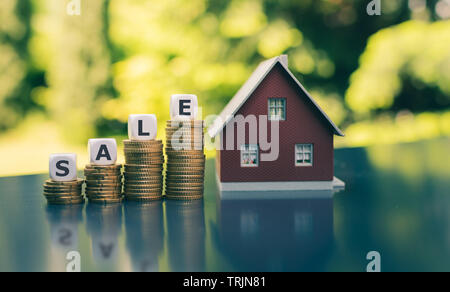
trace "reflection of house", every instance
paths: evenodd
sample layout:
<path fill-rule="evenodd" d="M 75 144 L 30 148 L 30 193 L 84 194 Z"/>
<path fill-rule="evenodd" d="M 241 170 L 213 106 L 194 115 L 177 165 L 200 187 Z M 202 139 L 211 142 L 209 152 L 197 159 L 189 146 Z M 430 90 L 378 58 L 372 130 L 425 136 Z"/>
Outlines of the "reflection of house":
<path fill-rule="evenodd" d="M 333 243 L 333 199 L 290 199 L 276 200 L 224 200 L 220 201 L 218 216 L 219 249 L 230 262 L 236 271 L 313 271 L 322 269 L 321 264 L 326 261 Z"/>
<path fill-rule="evenodd" d="M 205 271 L 205 238 L 206 234 L 205 229 L 204 205 L 203 200 L 189 202 L 173 201 L 169 200 L 165 202 L 166 206 L 166 215 L 169 259 L 171 272 L 201 272 Z"/>
<path fill-rule="evenodd" d="M 96 265 L 100 266 L 102 270 L 107 271 L 110 269 L 114 271 L 119 252 L 118 239 L 122 226 L 122 205 L 120 204 L 106 205 L 88 204 L 86 208 L 87 226 L 88 235 L 89 235 L 92 241 L 92 252 Z"/>
<path fill-rule="evenodd" d="M 160 201 L 154 202 L 142 203 L 128 202 L 124 205 L 126 234 L 126 242 L 132 261 L 133 271 L 138 272 L 154 272 L 158 271 L 158 257 L 163 249 L 164 241 L 163 236 L 164 232 L 163 219 L 163 207 Z"/>
<path fill-rule="evenodd" d="M 334 147 L 333 143 L 334 135 L 343 136 L 341 131 L 322 110 L 288 68 L 288 56 L 280 56 L 262 63 L 229 103 L 209 130 L 210 137 L 220 137 L 223 150 L 218 150 L 217 157 L 217 171 L 222 191 L 290 190 L 330 190 L 336 185 L 342 186 L 342 182 L 334 178 Z M 271 129 L 271 124 L 279 123 L 279 155 L 275 161 L 264 161 L 261 156 L 270 153 L 272 149 L 264 149 L 261 144 L 261 136 L 269 136 L 262 141 L 273 141 L 278 138 Z M 254 117 L 256 137 L 248 129 L 243 132 L 244 137 L 238 137 L 237 127 L 233 119 L 238 116 L 249 118 Z M 227 145 L 231 141 L 241 144 L 229 149 Z M 261 132 L 262 123 L 268 131 Z M 249 123 L 242 126 L 252 129 Z M 267 116 L 266 120 L 259 119 Z"/>

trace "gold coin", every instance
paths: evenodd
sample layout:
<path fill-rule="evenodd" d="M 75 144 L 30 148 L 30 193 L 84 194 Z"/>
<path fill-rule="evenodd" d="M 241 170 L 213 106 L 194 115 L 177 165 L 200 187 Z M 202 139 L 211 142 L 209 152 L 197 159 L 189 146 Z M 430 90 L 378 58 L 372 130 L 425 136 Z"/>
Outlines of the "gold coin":
<path fill-rule="evenodd" d="M 122 175 L 117 175 L 99 174 L 87 174 L 89 175 L 84 175 L 86 176 L 86 180 L 92 181 L 95 180 L 99 181 L 100 180 L 120 180 L 122 179 Z"/>
<path fill-rule="evenodd" d="M 154 184 L 162 182 L 163 180 L 162 176 L 157 176 L 159 177 L 148 177 L 128 178 L 126 179 L 124 184 L 126 185 L 129 184 L 140 184 L 145 183 Z"/>
<path fill-rule="evenodd" d="M 60 182 L 51 180 L 47 180 L 46 179 L 45 184 L 50 185 L 60 186 L 61 185 L 75 185 L 82 184 L 84 183 L 84 179 L 79 179 L 72 181 Z"/>
<path fill-rule="evenodd" d="M 71 191 L 58 191 L 56 192 L 52 191 L 44 190 L 43 194 L 45 195 L 43 196 L 76 196 L 81 194 L 81 190 Z"/>
<path fill-rule="evenodd" d="M 74 190 L 78 190 L 82 189 L 82 185 L 66 186 L 55 186 L 45 185 L 43 186 L 44 190 L 50 190 L 65 191 L 63 190 L 69 191 Z"/>
<path fill-rule="evenodd" d="M 201 165 L 202 166 L 192 166 L 189 164 L 182 165 L 180 164 L 176 165 L 168 164 L 167 169 L 168 171 L 172 170 L 176 171 L 178 170 L 201 171 L 205 170 L 205 166 Z"/>
<path fill-rule="evenodd" d="M 188 173 L 190 174 L 179 174 L 173 173 L 175 174 L 167 173 L 166 174 L 166 180 L 175 180 L 173 181 L 181 180 L 200 179 L 202 179 L 203 180 L 205 176 L 204 176 L 203 172 L 202 174 Z"/>
<path fill-rule="evenodd" d="M 158 139 L 151 140 L 147 140 L 143 141 L 139 140 L 132 140 L 126 139 L 128 140 L 123 140 L 123 143 L 126 144 L 138 144 L 136 145 L 146 144 L 150 145 L 153 144 L 157 144 L 162 143 L 162 140 L 156 140 Z"/>
<path fill-rule="evenodd" d="M 107 174 L 114 173 L 120 173 L 122 171 L 122 167 L 119 169 L 101 169 L 89 168 L 85 168 L 84 172 L 93 173 L 109 173 Z"/>
<path fill-rule="evenodd" d="M 89 164 L 84 168 L 88 169 L 99 170 L 119 170 L 123 167 L 122 166 L 121 164 L 107 165 L 97 165 Z"/>
<path fill-rule="evenodd" d="M 193 187 L 197 187 L 201 186 L 202 187 L 204 186 L 204 182 L 203 181 L 195 182 L 175 182 L 169 181 L 165 184 L 169 187 L 170 186 L 180 186 Z"/>
<path fill-rule="evenodd" d="M 86 195 L 96 196 L 101 195 L 116 195 L 122 193 L 122 189 L 117 189 L 115 190 L 87 190 L 85 191 Z"/>
<path fill-rule="evenodd" d="M 193 200 L 199 200 L 203 199 L 203 195 L 188 196 L 174 195 L 166 195 L 165 198 L 169 200 L 188 200 L 186 201 Z"/>
<path fill-rule="evenodd" d="M 66 196 L 45 196 L 45 198 L 49 201 L 65 201 L 80 200 L 84 198 L 84 196 L 80 195 L 74 196 L 70 196 L 64 195 Z"/>
<path fill-rule="evenodd" d="M 140 177 L 144 176 L 145 177 L 157 177 L 162 175 L 162 169 L 158 170 L 151 170 L 146 171 L 134 172 L 129 171 L 124 174 L 125 178 L 134 177 Z"/>
<path fill-rule="evenodd" d="M 166 129 L 166 141 L 170 140 L 170 138 L 174 137 L 178 138 L 182 137 L 186 139 L 190 137 L 205 137 L 205 133 L 204 132 L 202 129 L 186 129 L 180 128 L 178 129 Z"/>
<path fill-rule="evenodd" d="M 91 194 L 86 196 L 90 199 L 111 199 L 120 198 L 122 195 L 122 193 L 116 193 L 114 194 Z"/>
<path fill-rule="evenodd" d="M 128 166 L 125 168 L 125 172 L 132 170 L 146 171 L 147 170 L 158 170 L 163 168 L 163 167 L 162 163 L 161 165 L 151 165 L 133 166 Z"/>
<path fill-rule="evenodd" d="M 78 205 L 86 203 L 84 198 L 82 199 L 78 200 L 74 200 L 66 201 L 68 200 L 57 201 L 47 200 L 48 204 L 51 205 Z"/>
<path fill-rule="evenodd" d="M 171 192 L 178 193 L 182 192 L 191 193 L 202 193 L 204 192 L 204 188 L 203 186 L 193 187 L 174 186 L 173 186 L 166 186 L 165 190 L 170 193 Z"/>
<path fill-rule="evenodd" d="M 138 193 L 126 192 L 125 195 L 126 198 L 135 198 L 152 197 L 157 197 L 161 198 L 163 195 L 163 193 L 161 192 L 154 192 L 142 193 Z"/>
<path fill-rule="evenodd" d="M 128 157 L 153 157 L 155 158 L 162 157 L 163 153 L 163 149 L 156 151 L 142 151 L 124 152 L 125 156 Z"/>
<path fill-rule="evenodd" d="M 181 158 L 182 157 L 186 159 L 205 159 L 206 157 L 203 151 L 201 150 L 166 150 L 166 155 L 170 157 L 168 158 Z"/>
<path fill-rule="evenodd" d="M 164 160 L 148 159 L 142 159 L 144 158 L 138 159 L 133 159 L 127 158 L 126 160 L 127 164 L 131 164 L 149 166 L 159 166 L 164 164 Z"/>
<path fill-rule="evenodd" d="M 166 177 L 179 176 L 189 176 L 193 175 L 196 176 L 200 176 L 204 177 L 205 175 L 205 171 L 203 170 L 185 170 L 179 169 L 181 170 L 167 170 L 165 174 L 166 174 Z"/>
<path fill-rule="evenodd" d="M 54 196 L 69 195 L 73 196 L 74 195 L 80 195 L 82 192 L 81 188 L 80 190 L 67 190 L 63 191 L 53 190 L 44 190 L 43 194 L 46 195 L 50 196 Z"/>
<path fill-rule="evenodd" d="M 136 168 L 129 169 L 124 173 L 126 174 L 135 174 L 133 173 L 142 174 L 158 174 L 162 173 L 163 169 L 163 167 L 159 167 L 161 168 L 148 168 L 134 169 Z"/>
<path fill-rule="evenodd" d="M 198 179 L 180 180 L 167 180 L 165 185 L 167 186 L 178 185 L 184 185 L 188 184 L 199 185 L 203 185 L 204 183 L 203 177 L 202 179 Z"/>
<path fill-rule="evenodd" d="M 180 121 L 170 121 L 166 123 L 166 129 L 169 128 L 169 129 L 174 128 L 205 128 L 205 125 L 203 121 L 186 122 Z"/>
<path fill-rule="evenodd" d="M 128 173 L 125 177 L 126 180 L 131 179 L 156 179 L 163 176 L 162 171 L 158 171 L 160 172 L 156 172 L 150 173 L 152 172 L 142 173 Z"/>
<path fill-rule="evenodd" d="M 168 163 L 166 170 L 175 169 L 203 169 L 203 170 L 205 169 L 205 165 L 204 163 L 200 164 L 192 164 L 188 163 L 182 164 L 176 164 L 170 163 L 169 165 Z"/>
<path fill-rule="evenodd" d="M 123 180 L 121 179 L 119 180 L 95 180 L 87 181 L 86 184 L 88 186 L 93 186 L 110 185 L 121 185 Z"/>
<path fill-rule="evenodd" d="M 156 181 L 153 183 L 149 182 L 131 183 L 127 183 L 126 182 L 125 187 L 133 188 L 146 187 L 154 187 L 161 186 L 162 184 L 162 180 L 160 181 Z"/>
<path fill-rule="evenodd" d="M 114 204 L 121 203 L 123 202 L 123 198 L 115 198 L 111 199 L 89 199 L 89 203 L 98 204 Z"/>
<path fill-rule="evenodd" d="M 154 197 L 126 197 L 127 202 L 128 201 L 135 202 L 142 202 L 157 201 L 162 199 L 162 196 L 156 196 Z"/>
<path fill-rule="evenodd" d="M 118 186 L 107 187 L 101 186 L 103 187 L 87 187 L 86 190 L 89 191 L 95 191 L 93 192 L 98 191 L 100 192 L 105 191 L 112 191 L 117 190 L 122 188 L 122 185 L 118 185 Z"/>
<path fill-rule="evenodd" d="M 157 177 L 162 176 L 163 169 L 156 171 L 150 171 L 132 172 L 127 172 L 126 177 L 126 178 L 135 177 Z"/>
<path fill-rule="evenodd" d="M 112 183 L 97 182 L 93 183 L 87 183 L 86 186 L 87 188 L 98 187 L 117 187 L 122 186 L 122 183 L 120 182 Z"/>

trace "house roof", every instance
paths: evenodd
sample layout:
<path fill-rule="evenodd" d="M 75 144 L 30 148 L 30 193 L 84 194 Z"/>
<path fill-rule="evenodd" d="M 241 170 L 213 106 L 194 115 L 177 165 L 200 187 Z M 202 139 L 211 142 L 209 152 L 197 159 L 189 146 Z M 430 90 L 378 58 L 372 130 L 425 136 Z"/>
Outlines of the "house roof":
<path fill-rule="evenodd" d="M 208 130 L 209 135 L 213 137 L 217 136 L 232 119 L 238 111 L 245 103 L 259 86 L 261 83 L 277 64 L 281 64 L 281 65 L 310 100 L 314 106 L 318 109 L 321 114 L 331 126 L 335 135 L 344 136 L 344 134 L 332 121 L 316 102 L 288 68 L 287 55 L 279 56 L 266 61 L 262 62 L 247 81 L 236 94 L 224 109 L 218 118 L 214 122 Z"/>

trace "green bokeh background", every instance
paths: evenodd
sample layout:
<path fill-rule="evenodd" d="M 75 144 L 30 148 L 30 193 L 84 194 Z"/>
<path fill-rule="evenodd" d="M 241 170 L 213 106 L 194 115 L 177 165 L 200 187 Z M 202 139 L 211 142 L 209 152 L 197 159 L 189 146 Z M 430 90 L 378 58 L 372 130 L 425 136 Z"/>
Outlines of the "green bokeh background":
<path fill-rule="evenodd" d="M 0 175 L 26 174 L 46 171 L 49 153 L 60 152 L 78 152 L 80 168 L 87 160 L 86 140 L 95 137 L 116 137 L 120 141 L 126 137 L 128 115 L 134 113 L 156 113 L 159 121 L 159 138 L 163 138 L 164 123 L 169 119 L 170 95 L 176 93 L 193 93 L 198 95 L 204 116 L 219 113 L 262 60 L 282 54 L 290 54 L 290 68 L 334 121 L 343 129 L 347 136 L 336 140 L 336 147 L 351 147 L 385 143 L 402 143 L 450 135 L 450 0 L 381 0 L 382 16 L 369 16 L 365 10 L 370 0 L 110 0 L 81 0 L 81 16 L 72 16 L 67 13 L 67 6 L 72 0 L 1 0 L 0 5 L 0 155 L 2 159 Z"/>

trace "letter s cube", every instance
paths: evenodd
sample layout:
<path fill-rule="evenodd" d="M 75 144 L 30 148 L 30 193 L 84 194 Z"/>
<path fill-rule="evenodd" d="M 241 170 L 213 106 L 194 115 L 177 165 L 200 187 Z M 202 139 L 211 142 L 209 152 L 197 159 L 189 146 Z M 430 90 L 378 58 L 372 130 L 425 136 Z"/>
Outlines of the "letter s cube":
<path fill-rule="evenodd" d="M 115 139 L 90 139 L 88 145 L 90 156 L 90 160 L 91 164 L 96 165 L 112 165 L 116 164 L 117 160 L 117 143 Z"/>
<path fill-rule="evenodd" d="M 144 114 L 142 115 L 130 115 L 128 122 L 128 132 L 130 140 L 139 141 L 145 141 L 152 140 L 156 139 L 157 135 L 157 119 L 155 115 L 151 114 Z"/>
<path fill-rule="evenodd" d="M 193 120 L 197 118 L 198 112 L 198 99 L 196 95 L 187 95 L 173 95 L 171 98 L 170 112 L 172 120 Z"/>
<path fill-rule="evenodd" d="M 49 171 L 50 179 L 54 181 L 62 182 L 69 181 L 73 181 L 77 179 L 77 154 L 51 154 L 49 160 Z"/>

